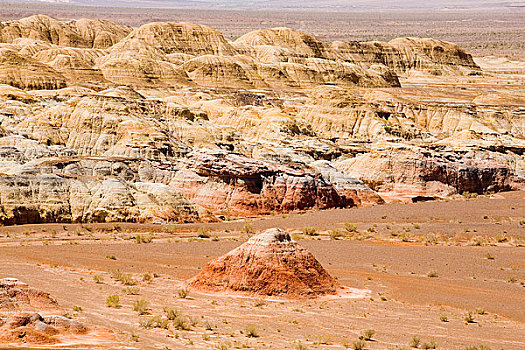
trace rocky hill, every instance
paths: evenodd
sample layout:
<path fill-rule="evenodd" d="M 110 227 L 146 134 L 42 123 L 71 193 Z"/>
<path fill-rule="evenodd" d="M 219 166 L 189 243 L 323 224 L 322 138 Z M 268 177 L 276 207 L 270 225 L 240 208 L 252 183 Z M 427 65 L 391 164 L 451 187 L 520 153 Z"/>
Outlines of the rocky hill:
<path fill-rule="evenodd" d="M 99 20 L 58 21 L 42 15 L 0 23 L 0 133 L 0 223 L 133 221 L 138 222 L 181 222 L 276 213 L 298 210 L 381 204 L 386 200 L 409 199 L 416 196 L 448 197 L 467 192 L 503 191 L 523 186 L 525 137 L 525 102 L 520 96 L 520 85 L 498 88 L 455 88 L 455 84 L 484 79 L 497 82 L 507 77 L 483 71 L 469 54 L 454 44 L 431 39 L 402 38 L 387 42 L 323 42 L 310 35 L 286 28 L 263 29 L 248 33 L 234 41 L 227 41 L 220 32 L 203 25 L 188 23 L 150 23 L 135 29 Z"/>

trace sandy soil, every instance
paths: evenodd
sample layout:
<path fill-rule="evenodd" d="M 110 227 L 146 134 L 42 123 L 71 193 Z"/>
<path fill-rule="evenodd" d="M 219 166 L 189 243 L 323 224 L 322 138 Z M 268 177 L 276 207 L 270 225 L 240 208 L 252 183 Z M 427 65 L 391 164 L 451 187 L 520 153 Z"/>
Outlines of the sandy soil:
<path fill-rule="evenodd" d="M 293 301 L 285 300 L 264 300 L 248 297 L 200 294 L 190 290 L 188 298 L 180 298 L 178 294 L 184 280 L 196 274 L 207 261 L 240 245 L 247 237 L 242 231 L 245 222 L 208 224 L 215 239 L 198 239 L 196 230 L 204 225 L 180 225 L 169 230 L 164 227 L 120 224 L 117 233 L 97 227 L 91 228 L 91 235 L 75 236 L 73 225 L 66 225 L 67 231 L 57 231 L 55 238 L 49 237 L 50 227 L 63 228 L 63 225 L 24 226 L 4 228 L 12 234 L 0 238 L 0 277 L 16 277 L 50 293 L 75 317 L 84 322 L 113 329 L 124 346 L 148 349 L 211 348 L 299 348 L 299 342 L 311 349 L 341 349 L 351 345 L 368 328 L 376 331 L 372 341 L 366 341 L 366 349 L 385 349 L 406 346 L 415 335 L 420 336 L 423 343 L 435 340 L 439 349 L 460 349 L 470 345 L 484 344 L 494 349 L 525 349 L 525 250 L 519 240 L 525 233 L 525 225 L 519 223 L 525 218 L 525 192 L 512 192 L 497 196 L 457 201 L 396 204 L 364 208 L 315 212 L 252 220 L 250 224 L 254 231 L 277 226 L 300 232 L 304 226 L 318 226 L 319 236 L 294 235 L 343 286 L 357 288 L 362 297 L 350 299 Z M 193 326 L 188 330 L 143 329 L 139 321 L 149 316 L 139 316 L 132 309 L 133 300 L 145 298 L 150 304 L 150 316 L 162 314 L 163 307 L 176 307 Z M 122 284 L 111 278 L 110 269 L 118 269 L 134 275 L 140 295 L 127 295 Z M 367 232 L 367 238 L 347 235 L 344 239 L 330 240 L 325 230 L 342 227 L 346 221 L 355 223 L 360 233 Z M 156 232 L 152 243 L 137 244 L 123 236 L 147 230 Z M 118 309 L 105 307 L 106 297 L 119 294 L 122 307 Z M 424 236 L 439 231 L 443 236 L 436 242 L 425 241 Z M 398 229 L 411 237 L 407 243 L 390 233 Z M 252 324 L 259 337 L 247 337 L 245 329 Z M 464 318 L 467 311 L 473 312 L 475 323 L 466 324 Z M 159 274 L 150 281 L 142 281 L 145 272 Z M 103 276 L 102 283 L 95 283 L 93 275 Z M 473 245 L 472 238 L 478 235 L 484 239 Z M 73 306 L 82 306 L 83 312 L 73 312 Z M 448 322 L 440 321 L 446 315 Z"/>

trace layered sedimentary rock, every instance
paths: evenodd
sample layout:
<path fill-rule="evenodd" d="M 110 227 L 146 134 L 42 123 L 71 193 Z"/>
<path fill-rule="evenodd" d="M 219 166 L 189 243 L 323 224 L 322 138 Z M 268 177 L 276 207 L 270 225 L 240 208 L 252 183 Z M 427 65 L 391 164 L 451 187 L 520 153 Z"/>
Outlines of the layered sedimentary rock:
<path fill-rule="evenodd" d="M 402 147 L 391 144 L 373 150 L 369 153 L 357 156 L 353 158 L 339 161 L 335 166 L 345 173 L 361 179 L 372 188 L 377 191 L 395 196 L 412 196 L 417 195 L 446 197 L 454 194 L 467 192 L 478 193 L 504 191 L 512 188 L 516 179 L 511 170 L 502 162 L 482 156 L 464 156 L 450 152 L 429 151 L 418 147 Z"/>
<path fill-rule="evenodd" d="M 15 21 L 0 22 L 0 41 L 10 43 L 19 38 L 27 38 L 45 41 L 56 45 L 86 48 L 107 48 L 117 43 L 130 32 L 130 28 L 107 21 L 101 20 L 82 19 L 74 21 L 62 22 L 44 15 L 36 15 Z"/>
<path fill-rule="evenodd" d="M 66 80 L 62 75 L 50 67 L 32 58 L 23 56 L 12 50 L 4 48 L 0 48 L 0 83 L 11 85 L 18 88 L 31 90 L 38 89 L 58 89 L 66 86 Z"/>
<path fill-rule="evenodd" d="M 118 345 L 112 332 L 107 329 L 88 327 L 76 320 L 63 316 L 64 311 L 52 297 L 47 293 L 29 286 L 13 278 L 0 279 L 0 341 L 3 346 L 14 347 L 34 347 L 100 345 L 113 346 Z"/>
<path fill-rule="evenodd" d="M 318 209 L 353 206 L 358 203 L 376 204 L 382 202 L 381 198 L 375 194 L 366 186 L 358 181 L 333 170 L 339 177 L 338 182 L 321 172 L 311 168 L 307 169 L 294 169 L 272 162 L 257 160 L 238 155 L 221 152 L 199 152 L 190 155 L 181 168 L 170 181 L 170 185 L 198 204 L 216 212 L 234 212 L 246 215 L 253 214 L 267 214 L 273 212 L 283 212 L 313 208 Z"/>
<path fill-rule="evenodd" d="M 420 196 L 450 196 L 464 192 L 484 192 L 523 188 L 525 176 L 525 102 L 519 88 L 473 88 L 455 88 L 458 82 L 469 83 L 483 74 L 468 53 L 454 44 L 432 39 L 403 38 L 385 42 L 324 42 L 308 34 L 288 28 L 260 29 L 230 42 L 219 32 L 204 25 L 168 22 L 150 23 L 137 28 L 129 28 L 103 21 L 87 20 L 61 22 L 42 15 L 0 24 L 0 219 L 1 223 L 115 221 L 154 222 L 191 221 L 302 210 L 381 204 L 386 199 Z M 436 85 L 420 84 L 430 78 Z"/>
<path fill-rule="evenodd" d="M 273 296 L 288 298 L 313 298 L 328 295 L 336 295 L 338 288 L 336 281 L 330 276 L 312 254 L 292 240 L 287 232 L 279 229 L 271 229 L 252 237 L 245 243 L 228 253 L 211 261 L 202 269 L 200 273 L 188 282 L 188 287 L 207 292 L 236 292 L 250 295 Z"/>
<path fill-rule="evenodd" d="M 447 75 L 476 74 L 480 72 L 480 68 L 474 61 L 472 56 L 455 44 L 439 40 L 428 38 L 398 38 L 386 43 L 382 42 L 336 42 L 332 43 L 331 48 L 337 57 L 347 61 L 356 62 L 372 62 L 385 65 L 399 74 L 404 74 L 412 72 L 419 72 L 434 75 Z"/>

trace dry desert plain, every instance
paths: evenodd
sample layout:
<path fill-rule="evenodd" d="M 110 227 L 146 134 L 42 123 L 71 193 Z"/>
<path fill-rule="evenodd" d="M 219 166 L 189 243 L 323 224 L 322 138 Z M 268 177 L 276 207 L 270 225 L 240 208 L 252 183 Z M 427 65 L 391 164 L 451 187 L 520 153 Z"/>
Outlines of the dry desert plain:
<path fill-rule="evenodd" d="M 525 258 L 523 214 L 525 210 L 525 192 L 509 192 L 494 196 L 464 200 L 387 205 L 364 208 L 330 210 L 251 220 L 248 227 L 245 222 L 169 226 L 129 224 L 43 225 L 26 225 L 6 228 L 0 243 L 0 274 L 11 276 L 51 293 L 70 316 L 86 324 L 104 327 L 115 332 L 114 344 L 102 343 L 101 348 L 133 347 L 146 349 L 177 348 L 225 349 L 236 348 L 279 349 L 304 347 L 315 349 L 349 348 L 367 330 L 374 329 L 373 341 L 365 341 L 368 349 L 394 349 L 409 345 L 415 335 L 421 337 L 421 345 L 435 341 L 438 349 L 459 349 L 482 344 L 493 349 L 524 349 Z M 191 290 L 183 299 L 179 294 L 185 280 L 197 274 L 208 261 L 238 246 L 247 239 L 247 231 L 259 232 L 270 227 L 279 227 L 289 230 L 300 244 L 309 250 L 341 285 L 356 289 L 348 296 L 300 300 L 202 293 Z M 140 321 L 164 313 L 164 307 L 174 308 L 188 319 L 188 329 L 143 329 Z M 137 285 L 127 287 L 113 278 L 110 271 L 116 269 L 132 275 Z M 148 315 L 139 316 L 132 307 L 137 298 L 149 302 Z M 156 232 L 151 243 L 135 244 L 137 232 Z M 106 297 L 119 294 L 121 308 L 106 307 Z M 314 224 L 316 236 L 305 235 L 304 228 Z M 254 326 L 258 337 L 248 337 L 246 329 Z M 341 236 L 331 240 L 329 230 L 340 230 Z M 347 231 L 345 223 L 355 223 L 356 230 Z M 471 324 L 464 320 L 469 311 L 474 316 Z M 212 238 L 199 238 L 204 232 L 209 232 Z M 136 289 L 136 295 L 130 295 L 130 289 Z M 79 305 L 82 311 L 74 311 Z"/>

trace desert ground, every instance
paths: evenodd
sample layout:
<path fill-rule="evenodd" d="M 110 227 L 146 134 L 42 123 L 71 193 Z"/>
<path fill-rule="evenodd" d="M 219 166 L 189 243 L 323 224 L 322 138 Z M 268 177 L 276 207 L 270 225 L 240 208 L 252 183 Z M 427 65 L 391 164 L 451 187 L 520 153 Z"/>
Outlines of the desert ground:
<path fill-rule="evenodd" d="M 434 340 L 439 349 L 463 349 L 469 346 L 485 345 L 493 349 L 524 349 L 525 255 L 524 192 L 510 192 L 472 199 L 405 204 L 389 204 L 373 207 L 309 212 L 237 222 L 175 226 L 126 224 L 114 225 L 24 225 L 5 228 L 0 247 L 0 276 L 15 277 L 52 294 L 71 316 L 87 324 L 102 326 L 114 331 L 119 342 L 114 348 L 125 346 L 144 349 L 215 348 L 277 348 L 345 349 L 371 328 L 375 331 L 371 341 L 366 341 L 366 349 L 394 349 L 407 347 L 415 335 L 421 337 L 421 346 Z M 240 245 L 247 237 L 270 227 L 280 227 L 293 233 L 295 239 L 312 253 L 340 284 L 353 289 L 348 296 L 307 300 L 296 300 L 201 293 L 190 289 L 187 296 L 180 296 L 184 281 L 193 276 L 210 260 Z M 141 320 L 162 314 L 165 307 L 175 308 L 188 319 L 188 330 L 143 329 Z M 113 278 L 110 271 L 116 269 L 133 276 L 135 286 L 126 286 Z M 149 304 L 147 315 L 139 316 L 131 307 L 136 299 L 145 299 Z M 152 242 L 139 244 L 135 241 L 136 232 L 154 232 Z M 121 308 L 106 307 L 106 297 L 119 294 Z M 304 227 L 316 226 L 316 235 L 305 235 Z M 253 326 L 258 337 L 248 337 L 247 329 Z M 474 321 L 468 324 L 464 318 L 470 310 Z M 346 230 L 349 222 L 356 226 L 355 232 Z M 209 238 L 200 238 L 203 232 L 209 233 Z M 334 236 L 331 230 L 337 230 L 341 235 Z M 80 305 L 82 311 L 72 311 Z"/>

